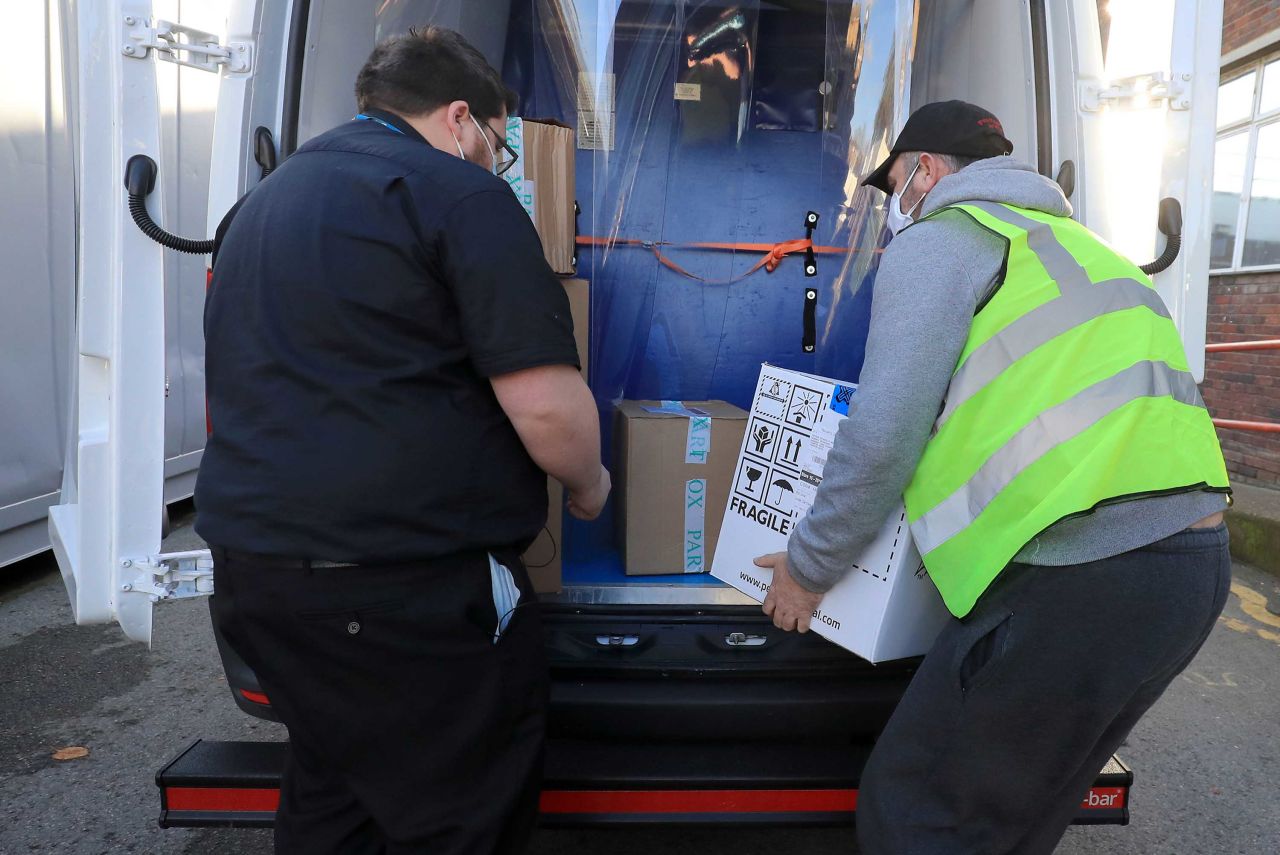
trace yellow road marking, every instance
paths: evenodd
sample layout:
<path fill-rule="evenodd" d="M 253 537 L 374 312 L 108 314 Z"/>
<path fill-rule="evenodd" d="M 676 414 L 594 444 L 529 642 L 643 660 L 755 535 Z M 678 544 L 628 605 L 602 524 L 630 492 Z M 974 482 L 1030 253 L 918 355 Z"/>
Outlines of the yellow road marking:
<path fill-rule="evenodd" d="M 1221 617 L 1219 619 L 1226 627 L 1235 631 L 1247 634 L 1252 632 L 1252 627 L 1245 622 L 1235 618 Z"/>
<path fill-rule="evenodd" d="M 1280 616 L 1273 615 L 1266 610 L 1266 596 L 1239 582 L 1233 582 L 1230 589 L 1239 599 L 1242 610 L 1250 617 L 1259 622 L 1268 626 L 1280 628 Z M 1227 628 L 1247 635 L 1251 634 L 1280 645 L 1280 632 L 1253 625 L 1248 622 L 1234 617 L 1220 616 L 1218 620 Z"/>
<path fill-rule="evenodd" d="M 1280 616 L 1271 614 L 1266 608 L 1267 600 L 1264 595 L 1239 582 L 1233 582 L 1230 590 L 1239 597 L 1242 609 L 1251 617 L 1263 624 L 1273 627 L 1280 628 Z"/>
<path fill-rule="evenodd" d="M 1280 633 L 1276 633 L 1258 627 L 1254 627 L 1247 623 L 1234 618 L 1223 617 L 1219 617 L 1219 621 L 1227 628 L 1245 635 L 1256 635 L 1265 640 L 1273 642 L 1280 646 Z"/>

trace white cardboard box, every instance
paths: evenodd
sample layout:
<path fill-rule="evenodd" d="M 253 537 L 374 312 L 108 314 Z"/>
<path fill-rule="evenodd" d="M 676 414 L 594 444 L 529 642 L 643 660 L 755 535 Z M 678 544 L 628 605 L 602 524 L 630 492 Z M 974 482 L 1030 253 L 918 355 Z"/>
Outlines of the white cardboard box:
<path fill-rule="evenodd" d="M 772 571 L 754 566 L 755 557 L 785 550 L 790 532 L 810 509 L 838 428 L 846 416 L 857 386 L 765 364 L 762 368 L 712 565 L 712 575 L 762 603 L 772 581 Z M 876 539 L 856 561 L 848 575 L 825 595 L 814 615 L 811 629 L 873 663 L 926 653 L 949 616 L 936 587 L 928 577 L 909 534 L 904 508 L 899 504 Z"/>

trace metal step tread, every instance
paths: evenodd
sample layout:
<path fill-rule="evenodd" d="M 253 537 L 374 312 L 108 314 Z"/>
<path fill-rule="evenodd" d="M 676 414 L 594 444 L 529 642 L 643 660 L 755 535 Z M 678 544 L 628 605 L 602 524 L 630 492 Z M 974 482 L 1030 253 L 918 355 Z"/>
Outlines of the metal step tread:
<path fill-rule="evenodd" d="M 540 814 L 543 825 L 744 824 L 851 824 L 855 818 L 859 775 L 871 748 L 864 744 L 798 743 L 794 744 L 616 743 L 550 739 Z M 225 742 L 197 740 L 156 774 L 161 796 L 161 827 L 269 827 L 273 824 L 287 742 Z M 1134 774 L 1119 758 L 1113 757 L 1100 773 L 1074 821 L 1078 824 L 1128 824 L 1128 797 Z"/>

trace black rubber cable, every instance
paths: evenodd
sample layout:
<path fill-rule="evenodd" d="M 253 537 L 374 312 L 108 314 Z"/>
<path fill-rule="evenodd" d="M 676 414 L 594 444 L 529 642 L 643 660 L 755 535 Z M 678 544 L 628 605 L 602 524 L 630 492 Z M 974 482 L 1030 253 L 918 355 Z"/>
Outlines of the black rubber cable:
<path fill-rule="evenodd" d="M 1166 236 L 1166 245 L 1161 255 L 1154 261 L 1140 266 L 1141 270 L 1149 276 L 1166 270 L 1178 256 L 1181 245 L 1182 218 L 1180 202 L 1170 196 L 1160 200 L 1158 212 L 1158 230 Z"/>
<path fill-rule="evenodd" d="M 1167 236 L 1166 246 L 1162 254 L 1155 261 L 1139 266 L 1146 275 L 1152 275 L 1166 270 L 1176 259 L 1180 251 L 1181 239 L 1181 234 L 1173 234 Z"/>
<path fill-rule="evenodd" d="M 156 163 L 147 155 L 133 155 L 126 164 L 124 179 L 125 188 L 128 195 L 128 207 L 135 224 L 149 238 L 167 248 L 181 252 L 200 255 L 212 253 L 216 247 L 216 240 L 197 240 L 182 238 L 165 231 L 151 217 L 146 208 L 146 198 L 154 190 L 157 171 Z"/>
<path fill-rule="evenodd" d="M 168 232 L 155 223 L 146 209 L 145 197 L 131 192 L 128 203 L 130 212 L 135 223 L 146 236 L 165 247 L 180 252 L 199 255 L 212 253 L 215 247 L 215 240 L 197 240 L 179 237 Z"/>

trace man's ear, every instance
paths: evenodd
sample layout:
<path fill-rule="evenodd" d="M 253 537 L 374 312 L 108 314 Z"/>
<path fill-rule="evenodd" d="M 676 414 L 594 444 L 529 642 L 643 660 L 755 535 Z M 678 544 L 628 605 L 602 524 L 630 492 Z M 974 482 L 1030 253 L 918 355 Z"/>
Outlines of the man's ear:
<path fill-rule="evenodd" d="M 470 111 L 468 102 L 461 100 L 457 100 L 448 104 L 446 108 L 446 120 L 452 130 L 460 127 L 469 120 Z"/>
<path fill-rule="evenodd" d="M 948 172 L 947 165 L 943 160 L 928 152 L 924 152 L 920 156 L 921 169 L 926 173 L 926 192 L 930 191 Z"/>

